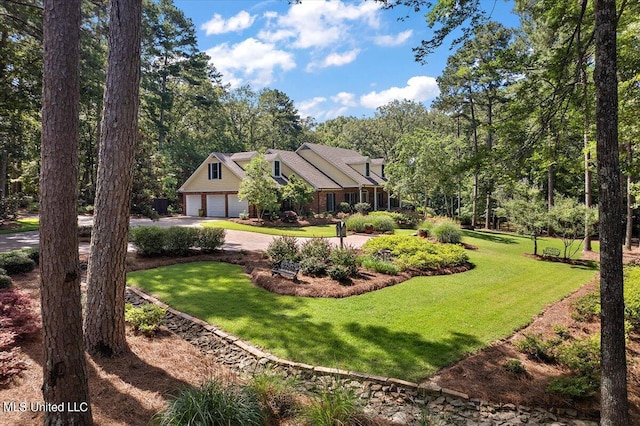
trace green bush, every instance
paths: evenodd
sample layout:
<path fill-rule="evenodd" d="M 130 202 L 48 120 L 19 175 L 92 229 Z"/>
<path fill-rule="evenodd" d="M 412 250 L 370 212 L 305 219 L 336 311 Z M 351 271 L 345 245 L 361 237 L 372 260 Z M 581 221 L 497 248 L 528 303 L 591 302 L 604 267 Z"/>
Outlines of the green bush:
<path fill-rule="evenodd" d="M 624 287 L 625 311 L 626 318 L 632 325 L 637 326 L 640 322 L 640 267 L 636 266 L 625 267 L 624 276 L 625 276 Z"/>
<path fill-rule="evenodd" d="M 156 256 L 164 254 L 164 237 L 165 233 L 164 229 L 158 226 L 138 226 L 130 229 L 130 239 L 139 254 L 145 256 Z"/>
<path fill-rule="evenodd" d="M 195 246 L 197 241 L 197 229 L 191 227 L 172 226 L 165 229 L 164 232 L 163 248 L 166 254 L 180 256 L 184 256 L 190 252 L 191 247 Z"/>
<path fill-rule="evenodd" d="M 558 346 L 556 350 L 556 358 L 558 362 L 564 365 L 573 371 L 581 375 L 588 375 L 597 374 L 600 368 L 600 336 L 598 334 L 587 338 L 574 340 Z"/>
<path fill-rule="evenodd" d="M 593 397 L 600 386 L 600 382 L 589 376 L 563 376 L 551 379 L 545 390 L 550 393 L 554 393 L 570 399 Z"/>
<path fill-rule="evenodd" d="M 35 247 L 31 248 L 25 248 L 20 251 L 24 252 L 27 256 L 27 257 L 34 261 L 36 265 L 37 264 L 39 263 L 39 249 L 38 247 Z"/>
<path fill-rule="evenodd" d="M 341 202 L 338 206 L 338 211 L 344 213 L 350 213 L 351 211 L 351 206 L 349 203 L 345 202 Z"/>
<path fill-rule="evenodd" d="M 417 226 L 420 221 L 419 216 L 414 213 L 413 214 L 409 213 L 394 212 L 382 211 L 376 211 L 368 213 L 371 216 L 386 216 L 391 218 L 396 222 L 397 227 L 405 229 L 413 229 Z"/>
<path fill-rule="evenodd" d="M 397 275 L 400 270 L 393 262 L 380 259 L 374 256 L 365 256 L 360 259 L 361 266 L 366 269 L 373 270 L 376 272 L 389 275 Z"/>
<path fill-rule="evenodd" d="M 527 372 L 525 367 L 520 360 L 514 359 L 508 359 L 504 364 L 505 370 L 517 376 L 521 376 L 526 377 L 528 376 L 528 372 Z"/>
<path fill-rule="evenodd" d="M 600 296 L 598 292 L 592 292 L 576 299 L 572 304 L 573 311 L 572 311 L 571 315 L 574 320 L 582 322 L 588 322 L 600 314 Z"/>
<path fill-rule="evenodd" d="M 384 215 L 369 215 L 365 216 L 361 214 L 354 214 L 349 217 L 346 222 L 347 230 L 360 233 L 364 232 L 366 223 L 374 226 L 374 231 L 381 232 L 393 232 L 397 226 L 395 222 L 391 217 Z"/>
<path fill-rule="evenodd" d="M 445 221 L 436 225 L 433 229 L 433 234 L 440 243 L 445 243 L 456 244 L 461 243 L 462 233 L 458 225 L 450 221 Z"/>
<path fill-rule="evenodd" d="M 283 236 L 282 237 L 274 238 L 267 248 L 267 252 L 273 264 L 277 263 L 283 260 L 297 261 L 299 259 L 298 246 L 298 241 L 295 237 Z"/>
<path fill-rule="evenodd" d="M 300 260 L 300 270 L 304 275 L 311 276 L 321 276 L 326 274 L 327 268 L 327 258 L 306 257 Z"/>
<path fill-rule="evenodd" d="M 4 289 L 9 288 L 12 286 L 12 279 L 7 275 L 5 270 L 4 269 L 0 269 L 0 289 Z"/>
<path fill-rule="evenodd" d="M 354 205 L 354 210 L 358 213 L 362 215 L 366 215 L 371 209 L 371 205 L 370 204 L 365 202 L 361 202 Z"/>
<path fill-rule="evenodd" d="M 330 255 L 332 250 L 332 246 L 328 239 L 324 238 L 316 238 L 305 241 L 300 248 L 300 258 L 304 260 L 308 258 L 323 259 L 327 260 Z"/>
<path fill-rule="evenodd" d="M 332 265 L 327 268 L 327 273 L 331 279 L 338 281 L 346 281 L 349 277 L 349 269 L 342 265 Z"/>
<path fill-rule="evenodd" d="M 346 247 L 342 249 L 335 249 L 330 253 L 329 260 L 330 264 L 334 265 L 340 265 L 346 268 L 348 276 L 356 276 L 358 267 L 357 262 L 357 255 L 356 250 L 351 247 Z"/>
<path fill-rule="evenodd" d="M 4 269 L 8 275 L 11 275 L 33 271 L 35 268 L 36 264 L 23 250 L 14 250 L 0 254 L 0 268 Z"/>
<path fill-rule="evenodd" d="M 140 307 L 135 307 L 131 304 L 125 304 L 125 321 L 133 327 L 135 331 L 140 332 L 148 336 L 154 335 L 162 324 L 164 324 L 166 310 L 154 304 L 147 304 Z"/>
<path fill-rule="evenodd" d="M 514 344 L 520 351 L 524 353 L 530 358 L 549 363 L 555 361 L 555 356 L 552 351 L 552 343 L 544 340 L 541 335 L 524 334 L 524 340 L 516 341 Z"/>
<path fill-rule="evenodd" d="M 358 417 L 362 417 L 361 411 L 357 404 L 357 399 L 353 390 L 344 386 L 339 386 L 332 390 L 324 390 L 317 394 L 312 404 L 306 408 L 304 415 L 309 425 L 318 426 L 354 425 L 361 424 Z"/>
<path fill-rule="evenodd" d="M 196 246 L 200 248 L 204 253 L 208 253 L 213 252 L 221 248 L 225 241 L 225 237 L 226 233 L 223 228 L 201 227 L 197 229 Z"/>
<path fill-rule="evenodd" d="M 257 394 L 252 388 L 235 385 L 229 385 L 225 386 L 214 380 L 209 380 L 197 388 L 189 387 L 181 389 L 176 397 L 169 402 L 169 406 L 156 417 L 157 423 L 162 426 L 203 425 L 212 426 L 227 426 L 231 425 L 246 426 L 261 426 L 265 424 L 266 418 Z"/>
<path fill-rule="evenodd" d="M 297 392 L 291 379 L 284 379 L 278 375 L 266 373 L 254 374 L 249 385 L 256 394 L 261 406 L 269 413 L 270 420 L 272 419 L 277 420 L 266 422 L 269 424 L 280 424 L 276 421 L 294 417 L 299 410 L 299 405 L 297 399 Z"/>

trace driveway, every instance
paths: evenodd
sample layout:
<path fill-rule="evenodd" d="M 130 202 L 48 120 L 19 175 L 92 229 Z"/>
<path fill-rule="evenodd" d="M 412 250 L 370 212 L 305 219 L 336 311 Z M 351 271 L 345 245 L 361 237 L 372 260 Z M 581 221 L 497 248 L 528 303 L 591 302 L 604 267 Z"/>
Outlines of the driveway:
<path fill-rule="evenodd" d="M 275 236 L 265 234 L 232 230 L 227 230 L 223 249 L 232 251 L 251 250 L 265 250 Z M 0 252 L 8 251 L 22 248 L 37 247 L 39 243 L 39 236 L 37 231 L 0 235 Z M 177 226 L 189 226 L 196 227 L 205 222 L 211 221 L 213 219 L 181 216 L 175 217 L 164 217 L 154 222 L 149 219 L 131 218 L 130 226 L 149 226 L 153 225 L 162 227 Z M 350 235 L 344 239 L 345 244 L 358 248 L 371 237 L 363 235 Z M 93 216 L 78 216 L 78 225 L 91 225 L 93 221 Z M 89 243 L 81 242 L 79 248 L 81 254 L 89 254 Z M 336 236 L 328 240 L 339 246 L 339 240 Z M 129 251 L 134 251 L 133 246 L 129 243 Z M 301 242 L 307 238 L 299 238 Z"/>

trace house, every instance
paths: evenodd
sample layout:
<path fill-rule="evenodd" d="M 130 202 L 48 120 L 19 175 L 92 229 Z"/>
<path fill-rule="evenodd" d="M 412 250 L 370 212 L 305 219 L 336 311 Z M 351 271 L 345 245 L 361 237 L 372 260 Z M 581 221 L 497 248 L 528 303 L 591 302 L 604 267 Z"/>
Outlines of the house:
<path fill-rule="evenodd" d="M 294 175 L 302 179 L 315 189 L 313 201 L 306 208 L 318 212 L 335 212 L 342 201 L 353 205 L 360 202 L 368 202 L 374 210 L 387 209 L 391 201 L 388 193 L 384 191 L 383 186 L 386 181 L 383 159 L 371 159 L 352 150 L 309 143 L 305 143 L 294 152 L 272 149 L 265 151 L 264 158 L 269 163 L 272 177 L 278 185 L 286 185 L 290 176 Z M 230 154 L 214 152 L 202 163 L 179 189 L 182 194 L 185 214 L 189 216 L 230 217 L 238 217 L 240 213 L 251 211 L 246 200 L 238 200 L 239 183 L 245 178 L 245 167 L 258 152 L 253 151 Z"/>

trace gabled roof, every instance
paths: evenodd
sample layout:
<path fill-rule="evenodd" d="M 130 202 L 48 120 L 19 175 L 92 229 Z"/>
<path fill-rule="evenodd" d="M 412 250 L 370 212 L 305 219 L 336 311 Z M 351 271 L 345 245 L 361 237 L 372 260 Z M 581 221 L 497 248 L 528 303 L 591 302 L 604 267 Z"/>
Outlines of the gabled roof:
<path fill-rule="evenodd" d="M 243 169 L 230 159 L 230 155 L 222 153 L 212 152 L 182 185 L 177 191 L 182 192 L 185 186 L 186 186 L 193 180 L 200 170 L 207 167 L 211 160 L 216 159 L 221 163 L 226 166 L 229 170 L 241 180 L 245 178 L 245 173 Z"/>
<path fill-rule="evenodd" d="M 311 150 L 335 166 L 339 170 L 360 185 L 380 185 L 384 184 L 386 180 L 372 173 L 367 177 L 355 170 L 350 164 L 363 164 L 369 161 L 369 158 L 349 149 L 328 146 L 310 143 L 304 143 L 296 152 L 306 149 Z"/>
<path fill-rule="evenodd" d="M 309 183 L 316 189 L 340 189 L 342 187 L 295 152 L 272 149 L 266 151 L 267 155 L 271 154 L 277 157 L 297 175 Z"/>

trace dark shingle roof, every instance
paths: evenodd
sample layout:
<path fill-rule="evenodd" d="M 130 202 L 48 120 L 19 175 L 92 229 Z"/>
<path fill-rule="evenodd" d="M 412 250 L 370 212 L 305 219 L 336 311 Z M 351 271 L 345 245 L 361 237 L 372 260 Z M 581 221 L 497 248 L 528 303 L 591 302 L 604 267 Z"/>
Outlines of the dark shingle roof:
<path fill-rule="evenodd" d="M 341 186 L 327 176 L 310 163 L 295 152 L 272 149 L 268 149 L 265 154 L 270 154 L 277 155 L 283 163 L 287 165 L 294 173 L 309 183 L 317 189 L 341 189 Z"/>

